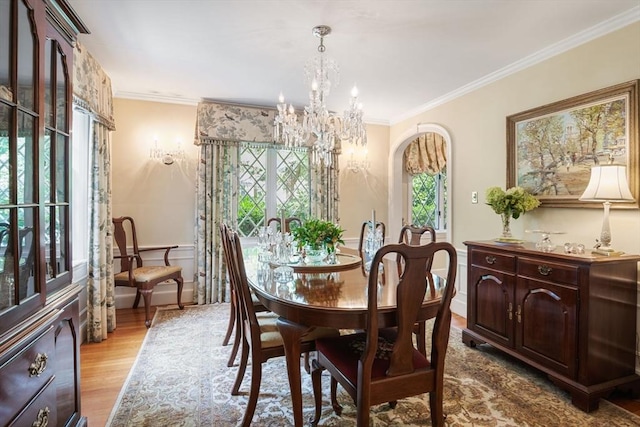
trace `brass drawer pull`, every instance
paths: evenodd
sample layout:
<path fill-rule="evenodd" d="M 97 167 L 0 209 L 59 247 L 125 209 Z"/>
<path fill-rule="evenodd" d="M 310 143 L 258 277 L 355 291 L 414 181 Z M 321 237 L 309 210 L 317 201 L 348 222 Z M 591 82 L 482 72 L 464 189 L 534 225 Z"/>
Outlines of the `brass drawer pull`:
<path fill-rule="evenodd" d="M 486 256 L 485 258 L 486 262 L 490 265 L 492 265 L 496 262 L 496 258 L 493 256 Z"/>
<path fill-rule="evenodd" d="M 46 353 L 38 353 L 34 361 L 29 368 L 29 377 L 40 376 L 45 370 L 47 365 L 47 361 L 48 357 Z"/>
<path fill-rule="evenodd" d="M 548 266 L 544 265 L 540 265 L 539 267 L 538 265 L 538 271 L 541 275 L 546 276 L 550 275 L 552 271 L 552 268 Z"/>
<path fill-rule="evenodd" d="M 46 407 L 44 409 L 40 409 L 38 413 L 37 418 L 32 424 L 32 427 L 46 427 L 48 424 L 50 412 L 50 408 Z"/>

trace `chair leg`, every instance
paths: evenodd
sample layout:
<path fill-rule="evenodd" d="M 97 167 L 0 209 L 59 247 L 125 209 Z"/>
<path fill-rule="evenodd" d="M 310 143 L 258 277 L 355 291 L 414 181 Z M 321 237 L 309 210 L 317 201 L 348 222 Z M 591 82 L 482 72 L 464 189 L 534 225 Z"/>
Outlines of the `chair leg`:
<path fill-rule="evenodd" d="M 138 307 L 140 301 L 140 297 L 141 295 L 139 290 L 137 288 L 136 292 L 136 296 L 134 301 L 133 306 L 134 309 Z"/>
<path fill-rule="evenodd" d="M 248 358 L 249 346 L 245 339 L 242 340 L 242 345 L 241 358 L 238 370 L 234 384 L 232 388 L 231 395 L 238 395 L 239 391 L 246 369 Z"/>
<path fill-rule="evenodd" d="M 343 408 L 338 402 L 337 399 L 337 387 L 338 383 L 336 379 L 332 376 L 331 379 L 330 388 L 331 400 L 332 408 L 333 408 L 336 415 L 341 416 Z"/>
<path fill-rule="evenodd" d="M 252 358 L 252 370 L 251 387 L 249 397 L 242 424 L 243 427 L 249 427 L 251 423 L 255 410 L 257 404 L 257 400 L 259 393 L 261 381 L 262 367 L 262 363 L 256 358 Z"/>
<path fill-rule="evenodd" d="M 441 386 L 439 390 L 434 390 L 429 393 L 430 407 L 431 419 L 432 423 L 432 427 L 440 427 L 445 425 L 445 418 L 443 410 L 443 395 Z"/>
<path fill-rule="evenodd" d="M 232 289 L 231 293 L 230 312 L 228 327 L 222 345 L 224 346 L 228 345 L 235 324 L 236 316 L 236 296 L 234 291 Z"/>
<path fill-rule="evenodd" d="M 313 419 L 309 420 L 311 427 L 316 427 L 321 417 L 322 407 L 322 389 L 321 378 L 323 367 L 321 366 L 314 360 L 312 364 L 312 368 L 311 372 L 313 391 L 315 403 L 315 413 Z"/>
<path fill-rule="evenodd" d="M 145 324 L 147 328 L 150 328 L 152 320 L 151 315 L 150 307 L 151 305 L 151 299 L 153 290 L 151 289 L 145 289 L 137 291 L 139 292 L 137 293 L 142 294 L 145 306 Z"/>
<path fill-rule="evenodd" d="M 307 373 L 307 374 L 311 374 L 310 357 L 309 352 L 305 352 L 304 355 L 304 368 Z"/>
<path fill-rule="evenodd" d="M 181 299 L 184 284 L 184 280 L 182 277 L 174 279 L 176 281 L 177 285 L 177 303 L 180 310 L 184 309 L 184 304 L 182 304 Z"/>
<path fill-rule="evenodd" d="M 228 367 L 234 366 L 233 365 L 236 357 L 240 342 L 242 338 L 242 322 L 240 310 L 236 306 L 235 315 L 236 331 L 235 333 L 234 342 L 227 364 Z"/>

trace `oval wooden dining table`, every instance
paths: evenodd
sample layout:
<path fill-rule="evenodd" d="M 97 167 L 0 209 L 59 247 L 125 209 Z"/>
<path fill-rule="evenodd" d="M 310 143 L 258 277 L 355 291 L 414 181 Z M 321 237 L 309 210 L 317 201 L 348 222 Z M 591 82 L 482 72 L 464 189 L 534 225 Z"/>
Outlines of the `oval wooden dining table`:
<path fill-rule="evenodd" d="M 300 273 L 294 273 L 290 280 L 283 282 L 276 281 L 274 271 L 277 265 L 259 260 L 259 248 L 248 248 L 242 251 L 249 284 L 258 299 L 270 310 L 280 316 L 276 322 L 283 339 L 293 409 L 294 423 L 296 427 L 303 425 L 302 395 L 301 385 L 300 352 L 301 337 L 315 327 L 326 327 L 359 330 L 366 329 L 368 284 L 368 275 L 358 262 L 346 271 L 341 263 L 335 266 L 338 271 L 329 271 L 324 264 L 317 274 L 313 269 L 305 269 Z M 379 326 L 383 328 L 396 326 L 396 295 L 395 291 L 398 280 L 398 271 L 395 259 L 384 259 L 384 273 L 379 275 L 378 288 Z M 445 285 L 445 280 L 433 274 L 432 286 L 425 296 L 418 320 L 425 320 L 435 317 Z M 358 256 L 357 251 L 343 247 L 341 252 L 347 256 Z"/>

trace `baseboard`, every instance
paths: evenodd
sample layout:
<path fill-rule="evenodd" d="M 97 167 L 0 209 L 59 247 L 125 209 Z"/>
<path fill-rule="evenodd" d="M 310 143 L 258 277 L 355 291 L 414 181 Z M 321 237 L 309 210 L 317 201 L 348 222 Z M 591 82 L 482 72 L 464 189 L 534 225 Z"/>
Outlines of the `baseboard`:
<path fill-rule="evenodd" d="M 162 283 L 155 286 L 152 296 L 151 306 L 156 306 L 173 304 L 177 304 L 177 285 L 173 282 L 169 283 Z M 134 302 L 136 294 L 136 290 L 132 288 L 120 287 L 116 287 L 115 303 L 116 309 L 131 308 Z M 185 282 L 184 285 L 181 299 L 183 303 L 191 303 L 193 300 L 194 291 L 193 290 L 193 282 Z M 139 307 L 143 307 L 144 302 L 140 302 Z"/>

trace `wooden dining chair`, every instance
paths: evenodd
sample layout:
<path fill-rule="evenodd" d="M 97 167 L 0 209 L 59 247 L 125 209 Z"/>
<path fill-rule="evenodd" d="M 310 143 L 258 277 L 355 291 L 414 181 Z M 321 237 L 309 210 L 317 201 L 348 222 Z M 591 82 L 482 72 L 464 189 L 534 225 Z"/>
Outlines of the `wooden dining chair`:
<path fill-rule="evenodd" d="M 374 257 L 368 284 L 368 300 L 367 329 L 363 332 L 329 338 L 316 339 L 317 360 L 313 364 L 312 378 L 315 401 L 315 415 L 311 425 L 317 425 L 321 415 L 322 406 L 321 385 L 321 373 L 325 368 L 331 374 L 332 388 L 331 402 L 336 413 L 340 414 L 342 409 L 337 401 L 333 383 L 338 382 L 355 401 L 357 409 L 357 426 L 368 427 L 370 406 L 429 392 L 429 401 L 432 426 L 444 426 L 443 402 L 444 366 L 450 330 L 451 318 L 450 306 L 455 286 L 457 259 L 455 248 L 449 243 L 441 242 L 418 246 L 413 246 L 402 243 L 383 246 Z M 418 316 L 428 285 L 424 275 L 426 265 L 439 251 L 448 254 L 446 284 L 441 291 L 441 301 L 438 307 L 431 336 L 431 352 L 428 358 L 415 348 L 412 337 L 414 324 L 420 320 Z M 379 329 L 379 317 L 377 301 L 379 265 L 386 254 L 398 254 L 403 258 L 405 266 L 397 287 L 396 328 Z"/>
<path fill-rule="evenodd" d="M 145 324 L 148 329 L 152 321 L 150 308 L 153 289 L 159 283 L 169 280 L 175 281 L 177 285 L 177 303 L 180 309 L 184 308 L 181 298 L 183 288 L 182 267 L 178 266 L 171 266 L 169 260 L 169 251 L 179 246 L 170 246 L 139 248 L 134 220 L 128 216 L 112 218 L 114 227 L 114 239 L 120 252 L 114 259 L 120 259 L 120 272 L 114 275 L 115 286 L 124 286 L 136 288 L 136 296 L 134 301 L 133 308 L 137 308 L 142 294 L 145 306 Z M 164 251 L 164 266 L 143 266 L 141 252 Z M 127 244 L 130 240 L 132 244 L 132 253 L 130 253 Z"/>
<path fill-rule="evenodd" d="M 249 355 L 251 356 L 251 386 L 247 405 L 241 426 L 248 427 L 251 423 L 257 403 L 260 387 L 262 371 L 262 364 L 271 358 L 284 356 L 284 350 L 283 341 L 276 324 L 277 316 L 257 316 L 251 298 L 251 294 L 245 269 L 240 239 L 237 233 L 230 230 L 225 225 L 221 225 L 221 233 L 223 237 L 226 257 L 230 270 L 231 285 L 236 287 L 241 315 L 242 339 L 242 347 L 240 364 L 232 390 L 232 395 L 238 395 L 239 391 L 247 366 Z M 335 337 L 340 335 L 336 329 L 326 328 L 314 328 L 302 337 L 301 352 L 313 351 L 315 347 L 315 339 L 322 337 Z"/>
<path fill-rule="evenodd" d="M 301 219 L 294 217 L 289 217 L 285 219 L 284 233 L 290 233 L 292 226 L 298 227 L 302 225 Z M 278 224 L 277 228 L 282 232 L 282 218 L 269 218 L 267 222 L 267 227 L 268 227 L 275 223 Z"/>
<path fill-rule="evenodd" d="M 234 364 L 241 341 L 241 328 L 238 326 L 241 325 L 241 313 L 238 302 L 238 296 L 235 288 L 232 284 L 230 279 L 230 313 L 228 325 L 222 345 L 224 346 L 228 345 L 232 334 L 234 334 L 234 340 L 227 364 L 228 368 Z M 257 313 L 270 311 L 252 294 L 252 299 L 254 307 L 254 311 Z M 225 253 L 225 261 L 229 275 L 229 264 L 226 260 L 225 238 L 223 234 L 223 229 L 221 225 L 220 229 L 221 235 L 221 239 Z"/>

